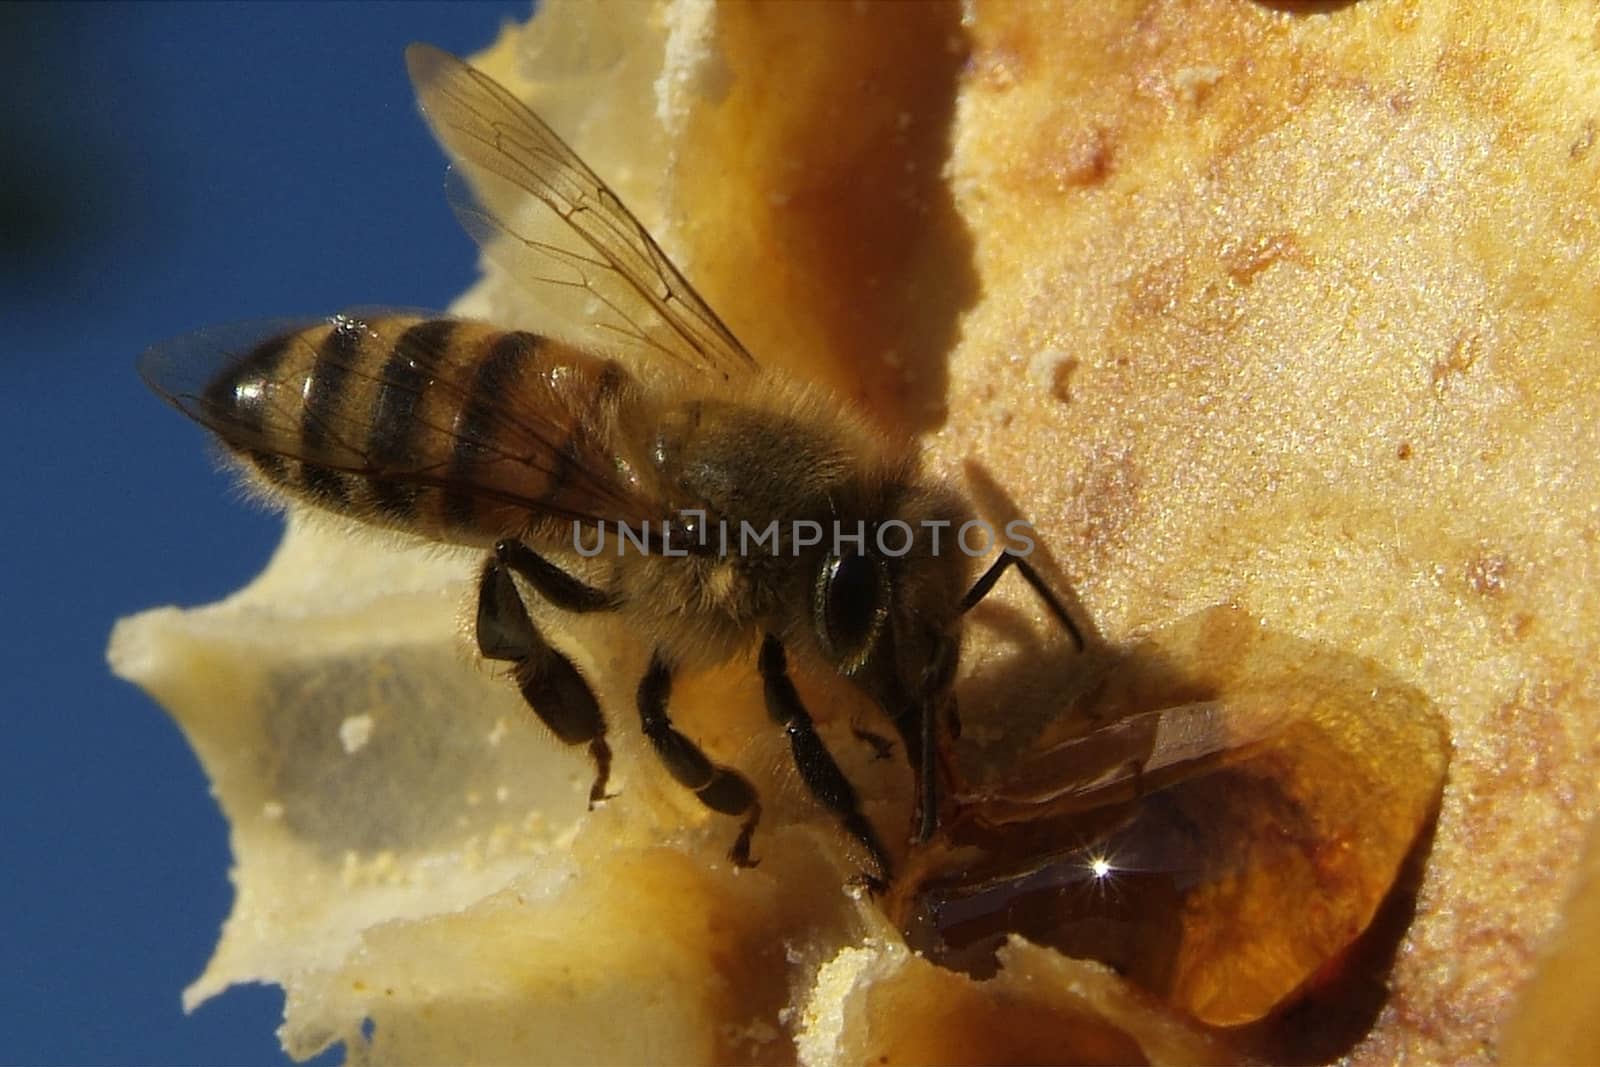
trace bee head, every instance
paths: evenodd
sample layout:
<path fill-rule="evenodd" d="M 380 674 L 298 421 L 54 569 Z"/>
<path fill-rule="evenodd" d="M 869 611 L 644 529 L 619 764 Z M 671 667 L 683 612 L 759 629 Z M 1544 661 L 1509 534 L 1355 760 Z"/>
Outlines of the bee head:
<path fill-rule="evenodd" d="M 812 621 L 822 647 L 841 673 L 852 677 L 870 660 L 889 615 L 894 586 L 886 561 L 877 556 L 848 547 L 843 553 L 828 553 L 816 576 L 812 601 Z"/>
<path fill-rule="evenodd" d="M 887 656 L 915 675 L 927 642 L 955 625 L 972 561 L 964 554 L 956 533 L 967 516 L 959 498 L 944 489 L 909 478 L 888 480 L 860 506 L 835 517 L 841 527 L 855 527 L 856 537 L 834 537 L 832 549 L 821 556 L 811 584 L 810 621 L 823 652 L 841 674 L 852 677 L 882 673 Z"/>
<path fill-rule="evenodd" d="M 964 552 L 956 533 L 968 516 L 959 498 L 942 488 L 908 479 L 889 483 L 871 509 L 877 518 L 866 522 L 867 536 L 858 543 L 837 546 L 821 559 L 813 579 L 810 622 L 822 650 L 835 669 L 864 689 L 895 723 L 914 766 L 919 766 L 928 722 L 937 722 L 950 712 L 951 690 L 958 659 L 961 606 L 974 561 Z"/>

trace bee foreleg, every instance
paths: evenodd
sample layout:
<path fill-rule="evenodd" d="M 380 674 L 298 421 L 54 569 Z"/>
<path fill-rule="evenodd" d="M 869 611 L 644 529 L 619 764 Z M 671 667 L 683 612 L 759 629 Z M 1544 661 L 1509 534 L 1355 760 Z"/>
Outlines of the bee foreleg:
<path fill-rule="evenodd" d="M 637 700 L 642 729 L 665 767 L 676 781 L 693 792 L 709 808 L 720 813 L 746 817 L 728 856 L 735 865 L 745 867 L 756 866 L 749 854 L 751 839 L 760 817 L 760 806 L 753 785 L 736 770 L 711 762 L 698 745 L 673 727 L 667 709 L 671 686 L 671 669 L 657 653 L 638 687 Z"/>
<path fill-rule="evenodd" d="M 862 813 L 856 792 L 816 733 L 813 723 L 788 675 L 785 652 L 777 637 L 767 635 L 760 650 L 759 667 L 769 714 L 783 727 L 789 739 L 794 760 L 802 779 L 813 796 L 838 817 L 847 831 L 865 847 L 878 871 L 880 886 L 891 879 L 891 863 L 875 829 Z"/>
<path fill-rule="evenodd" d="M 613 610 L 619 606 L 619 600 L 612 594 L 588 585 L 547 561 L 522 542 L 514 539 L 502 539 L 495 544 L 495 559 L 522 578 L 553 606 L 576 614 L 602 610 Z"/>
<path fill-rule="evenodd" d="M 605 722 L 592 691 L 571 661 L 549 645 L 530 617 L 510 572 L 497 557 L 486 561 L 480 581 L 476 618 L 476 639 L 481 654 L 487 659 L 514 663 L 513 673 L 526 703 L 562 742 L 571 745 L 587 743 L 596 768 L 596 778 L 590 792 L 590 807 L 605 798 L 612 754 L 605 738 Z"/>
<path fill-rule="evenodd" d="M 961 601 L 960 609 L 963 614 L 983 599 L 992 589 L 1008 568 L 1015 567 L 1045 603 L 1051 613 L 1069 633 L 1079 651 L 1085 650 L 1086 644 L 1082 632 L 1056 594 L 1023 556 L 1007 550 L 1000 556 L 977 581 Z"/>

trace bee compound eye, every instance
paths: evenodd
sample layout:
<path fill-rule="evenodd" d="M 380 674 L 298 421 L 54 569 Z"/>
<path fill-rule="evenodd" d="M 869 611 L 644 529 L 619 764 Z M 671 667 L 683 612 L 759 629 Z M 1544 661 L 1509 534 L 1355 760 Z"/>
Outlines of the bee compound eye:
<path fill-rule="evenodd" d="M 845 661 L 846 671 L 858 667 L 870 651 L 887 612 L 888 576 L 881 562 L 863 554 L 853 552 L 842 556 L 829 556 L 819 575 L 817 594 L 817 623 L 824 641 L 835 654 Z"/>

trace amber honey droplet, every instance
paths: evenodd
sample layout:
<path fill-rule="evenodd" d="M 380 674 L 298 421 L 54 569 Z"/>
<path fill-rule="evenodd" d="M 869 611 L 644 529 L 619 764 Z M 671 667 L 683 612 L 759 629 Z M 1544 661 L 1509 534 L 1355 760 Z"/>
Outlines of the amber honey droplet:
<path fill-rule="evenodd" d="M 1437 806 L 1449 750 L 1444 724 L 1427 698 L 1370 663 L 1323 645 L 1268 632 L 1234 608 L 1214 608 L 1168 626 L 1118 658 L 1103 679 L 1047 729 L 1029 756 L 972 791 L 943 834 L 913 859 L 909 883 L 893 900 L 914 944 L 947 964 L 980 974 L 992 969 L 993 951 L 1011 935 L 1109 964 L 1138 985 L 1207 1024 L 1229 1027 L 1256 1022 L 1281 1006 L 1339 958 L 1368 927 Z"/>

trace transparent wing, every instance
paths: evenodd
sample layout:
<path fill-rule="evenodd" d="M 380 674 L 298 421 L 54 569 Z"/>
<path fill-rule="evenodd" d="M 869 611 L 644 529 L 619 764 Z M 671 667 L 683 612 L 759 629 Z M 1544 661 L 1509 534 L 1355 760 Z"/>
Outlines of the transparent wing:
<path fill-rule="evenodd" d="M 1217 767 L 1250 758 L 1262 744 L 1273 740 L 1305 713 L 1290 702 L 1250 693 L 1229 699 L 1196 702 L 1134 714 L 1083 735 L 1062 740 L 1022 761 L 995 791 L 972 799 L 987 804 L 986 817 L 996 822 L 1038 818 L 1041 811 L 1089 810 L 1120 800 L 1127 789 L 1150 792 Z"/>
<path fill-rule="evenodd" d="M 580 389 L 569 403 L 544 381 L 569 382 L 583 366 L 548 370 L 541 337 L 412 311 L 365 310 L 321 320 L 264 320 L 203 329 L 154 346 L 139 361 L 139 373 L 153 390 L 241 454 L 285 458 L 380 484 L 397 493 L 443 488 L 486 508 L 507 508 L 578 521 L 642 521 L 659 511 L 620 470 L 602 439 L 583 433 Z M 381 512 L 363 516 L 381 522 Z"/>
<path fill-rule="evenodd" d="M 614 347 L 661 357 L 727 379 L 757 370 L 755 362 L 617 197 L 547 125 L 495 80 L 446 52 L 422 43 L 407 49 L 407 63 L 421 109 L 437 139 L 462 169 L 452 175 L 451 202 L 464 227 L 488 254 L 544 300 L 552 301 L 562 313 L 577 316 Z"/>

